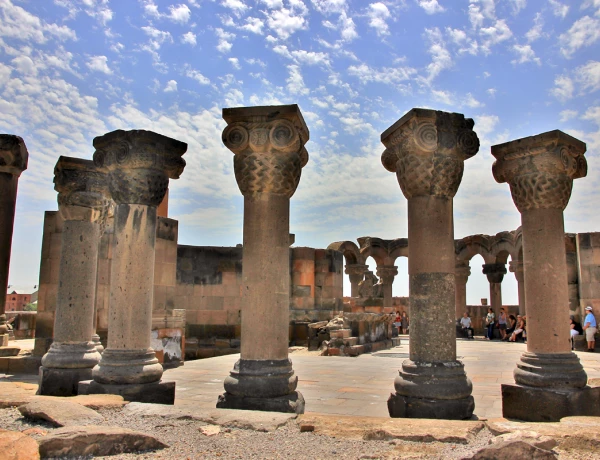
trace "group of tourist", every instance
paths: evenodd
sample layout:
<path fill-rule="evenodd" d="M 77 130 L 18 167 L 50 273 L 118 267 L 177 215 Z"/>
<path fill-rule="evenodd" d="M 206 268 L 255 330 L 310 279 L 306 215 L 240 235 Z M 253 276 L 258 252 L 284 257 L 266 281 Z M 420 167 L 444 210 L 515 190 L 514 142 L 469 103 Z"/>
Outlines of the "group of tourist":
<path fill-rule="evenodd" d="M 521 340 L 527 344 L 527 319 L 525 315 L 507 315 L 504 307 L 501 308 L 497 319 L 493 308 L 489 307 L 486 315 L 484 319 L 485 327 L 485 336 L 486 340 L 494 340 L 494 328 L 498 329 L 500 333 L 500 340 L 514 342 Z M 585 329 L 587 344 L 587 352 L 594 352 L 595 348 L 595 335 L 597 331 L 597 323 L 591 306 L 587 306 L 585 319 L 582 325 L 576 321 L 573 315 L 570 316 L 570 335 L 571 349 L 574 350 L 574 340 L 577 335 L 582 335 Z M 474 330 L 472 326 L 472 321 L 467 312 L 465 312 L 459 322 L 461 329 L 468 339 L 474 339 Z"/>
<path fill-rule="evenodd" d="M 404 310 L 401 315 L 400 311 L 396 311 L 396 314 L 393 325 L 398 329 L 398 332 L 403 334 L 407 334 L 409 329 L 409 320 L 408 316 Z"/>

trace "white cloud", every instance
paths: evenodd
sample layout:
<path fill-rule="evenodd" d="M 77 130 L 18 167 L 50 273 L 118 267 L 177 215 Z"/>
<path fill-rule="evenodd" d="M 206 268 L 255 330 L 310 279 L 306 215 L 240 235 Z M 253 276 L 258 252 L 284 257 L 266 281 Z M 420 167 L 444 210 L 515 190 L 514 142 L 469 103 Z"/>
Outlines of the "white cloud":
<path fill-rule="evenodd" d="M 367 16 L 369 19 L 369 26 L 375 29 L 378 36 L 389 35 L 389 28 L 386 20 L 390 18 L 391 15 L 389 10 L 385 4 L 380 2 L 370 4 L 367 12 Z"/>
<path fill-rule="evenodd" d="M 231 49 L 233 45 L 230 40 L 232 40 L 237 36 L 233 33 L 227 32 L 220 28 L 215 28 L 215 32 L 218 38 L 218 43 L 216 48 L 219 52 L 224 53 L 228 53 Z"/>
<path fill-rule="evenodd" d="M 241 64 L 240 66 L 239 60 L 238 58 L 232 57 L 233 58 L 229 58 L 228 60 L 232 65 L 234 68 L 238 70 L 241 69 Z"/>
<path fill-rule="evenodd" d="M 454 102 L 454 97 L 452 93 L 448 91 L 440 90 L 433 90 L 432 88 L 431 92 L 432 98 L 437 102 L 439 102 L 448 105 L 454 105 L 455 101 Z"/>
<path fill-rule="evenodd" d="M 191 15 L 191 11 L 188 6 L 184 4 L 181 4 L 176 6 L 174 5 L 169 6 L 169 13 L 167 17 L 174 22 L 184 24 L 188 22 Z"/>
<path fill-rule="evenodd" d="M 522 45 L 514 44 L 512 50 L 518 55 L 517 59 L 511 61 L 511 63 L 516 64 L 521 64 L 529 62 L 534 62 L 538 65 L 541 65 L 541 61 L 535 54 L 533 50 L 530 45 Z"/>
<path fill-rule="evenodd" d="M 344 41 L 349 42 L 353 40 L 359 36 L 356 30 L 356 26 L 352 18 L 348 17 L 346 13 L 343 11 L 339 18 L 340 32 L 341 36 Z"/>
<path fill-rule="evenodd" d="M 347 7 L 346 0 L 311 0 L 316 10 L 324 14 L 337 13 L 341 13 L 346 10 Z"/>
<path fill-rule="evenodd" d="M 237 107 L 244 106 L 244 95 L 239 89 L 233 88 L 228 91 L 224 96 L 224 99 L 226 107 Z"/>
<path fill-rule="evenodd" d="M 190 78 L 196 80 L 199 84 L 204 85 L 206 85 L 210 84 L 210 80 L 197 70 L 193 69 L 187 65 L 185 68 L 185 75 Z"/>
<path fill-rule="evenodd" d="M 427 14 L 431 15 L 437 13 L 444 12 L 445 10 L 438 2 L 438 0 L 417 0 L 417 2 L 421 8 L 423 8 Z"/>
<path fill-rule="evenodd" d="M 287 88 L 290 93 L 296 95 L 305 95 L 309 94 L 309 90 L 305 85 L 304 80 L 298 65 L 288 65 L 289 76 L 287 80 Z"/>
<path fill-rule="evenodd" d="M 323 65 L 330 66 L 329 56 L 327 53 L 321 52 L 317 52 L 301 50 L 295 50 L 290 53 L 293 58 L 300 64 L 313 65 Z"/>
<path fill-rule="evenodd" d="M 463 102 L 463 104 L 471 108 L 480 108 L 486 105 L 476 99 L 475 98 L 471 93 L 467 93 Z"/>
<path fill-rule="evenodd" d="M 21 55 L 14 58 L 11 62 L 16 69 L 22 74 L 31 75 L 37 75 L 38 70 L 32 59 L 29 56 Z M 10 71 L 8 67 L 3 67 L 3 69 L 7 78 Z M 0 77 L 0 83 L 5 83 L 4 79 Z"/>
<path fill-rule="evenodd" d="M 114 72 L 110 69 L 107 64 L 107 56 L 91 56 L 86 64 L 86 65 L 90 70 L 99 72 L 110 75 Z"/>
<path fill-rule="evenodd" d="M 497 89 L 495 88 L 489 88 L 485 91 L 491 96 L 489 97 L 494 97 L 497 92 Z"/>
<path fill-rule="evenodd" d="M 569 10 L 569 6 L 561 3 L 559 1 L 555 0 L 548 0 L 552 8 L 552 12 L 556 17 L 560 17 L 564 19 L 567 15 Z"/>
<path fill-rule="evenodd" d="M 527 41 L 531 43 L 537 40 L 542 37 L 544 23 L 543 18 L 540 12 L 537 12 L 534 18 L 534 24 L 532 28 L 525 34 Z"/>
<path fill-rule="evenodd" d="M 276 9 L 284 7 L 283 6 L 283 0 L 259 0 L 269 8 L 272 9 Z"/>
<path fill-rule="evenodd" d="M 160 48 L 160 45 L 166 41 L 173 42 L 170 32 L 160 30 L 152 26 L 142 26 L 141 28 L 148 36 L 152 38 L 154 42 L 158 45 L 156 48 Z"/>
<path fill-rule="evenodd" d="M 166 84 L 164 90 L 162 91 L 167 92 L 176 92 L 177 90 L 177 82 L 174 80 L 169 80 Z"/>
<path fill-rule="evenodd" d="M 222 6 L 230 9 L 233 10 L 234 14 L 239 17 L 249 8 L 243 1 L 239 0 L 223 0 L 221 4 Z"/>
<path fill-rule="evenodd" d="M 431 63 L 426 67 L 427 73 L 425 80 L 426 84 L 431 84 L 436 77 L 444 70 L 452 67 L 453 63 L 451 55 L 448 50 L 447 50 L 440 31 L 437 27 L 432 29 L 425 29 L 425 35 L 430 44 L 428 51 L 432 58 Z"/>
<path fill-rule="evenodd" d="M 263 33 L 264 22 L 260 19 L 255 17 L 250 17 L 246 18 L 246 22 L 247 23 L 240 27 L 242 28 L 241 29 L 254 33 L 258 35 L 262 35 Z"/>
<path fill-rule="evenodd" d="M 580 87 L 581 92 L 587 91 L 592 92 L 596 91 L 600 89 L 600 62 L 596 61 L 589 61 L 589 62 L 577 68 L 574 72 L 575 78 Z"/>
<path fill-rule="evenodd" d="M 404 85 L 402 89 L 407 89 L 406 84 L 413 78 L 416 73 L 416 69 L 409 67 L 386 67 L 379 69 L 373 68 L 363 63 L 362 64 L 350 66 L 347 71 L 349 75 L 355 76 L 359 78 L 362 83 L 371 82 L 382 83 L 394 86 L 399 86 Z"/>
<path fill-rule="evenodd" d="M 480 29 L 479 32 L 483 39 L 482 48 L 485 54 L 489 54 L 491 46 L 498 44 L 508 39 L 512 36 L 512 32 L 506 23 L 504 19 L 498 20 L 492 26 Z"/>
<path fill-rule="evenodd" d="M 566 109 L 568 110 L 564 110 L 559 113 L 561 122 L 565 122 L 576 117 L 578 115 L 578 111 L 572 110 Z"/>
<path fill-rule="evenodd" d="M 574 84 L 572 79 L 565 75 L 561 75 L 556 77 L 554 82 L 555 86 L 550 90 L 551 94 L 562 102 L 565 102 L 573 97 L 574 91 Z"/>
<path fill-rule="evenodd" d="M 521 10 L 525 8 L 527 4 L 527 0 L 509 0 L 512 4 L 514 14 L 518 14 Z"/>
<path fill-rule="evenodd" d="M 282 7 L 278 9 L 272 9 L 266 13 L 267 17 L 267 25 L 280 39 L 285 40 L 298 31 L 306 29 L 308 26 L 308 22 L 305 18 L 309 10 L 301 0 L 290 0 L 289 3 L 290 8 Z"/>
<path fill-rule="evenodd" d="M 559 40 L 561 51 L 566 58 L 570 58 L 578 49 L 591 45 L 600 39 L 600 20 L 588 16 L 584 16 L 576 21 L 567 32 L 560 35 Z"/>
<path fill-rule="evenodd" d="M 187 44 L 194 46 L 197 44 L 196 35 L 192 32 L 190 31 L 182 35 L 181 40 L 182 43 Z"/>
<path fill-rule="evenodd" d="M 480 138 L 487 138 L 488 135 L 494 133 L 498 124 L 500 120 L 497 115 L 487 115 L 483 115 L 475 116 L 474 119 L 476 123 L 475 125 L 475 129 Z M 489 142 L 481 142 L 484 143 L 491 143 Z"/>
<path fill-rule="evenodd" d="M 2 24 L 0 28 L 0 36 L 16 39 L 23 41 L 31 41 L 41 44 L 48 42 L 50 36 L 61 41 L 70 40 L 78 40 L 75 31 L 66 26 L 60 26 L 54 23 L 48 23 L 33 15 L 24 9 L 15 5 L 9 0 L 1 0 L 0 7 L 2 10 Z"/>

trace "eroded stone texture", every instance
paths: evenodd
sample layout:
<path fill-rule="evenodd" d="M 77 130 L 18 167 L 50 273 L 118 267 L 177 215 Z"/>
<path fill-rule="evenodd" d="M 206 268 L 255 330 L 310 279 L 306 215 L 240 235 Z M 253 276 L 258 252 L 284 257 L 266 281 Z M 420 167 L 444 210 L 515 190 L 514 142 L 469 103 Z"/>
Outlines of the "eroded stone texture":
<path fill-rule="evenodd" d="M 13 231 L 18 181 L 20 174 L 27 169 L 28 157 L 28 151 L 22 138 L 14 135 L 0 134 L 0 347 L 8 346 L 8 329 L 6 325 L 5 309 Z"/>
<path fill-rule="evenodd" d="M 187 144 L 153 132 L 140 130 L 128 131 L 118 130 L 94 139 L 94 164 L 107 172 L 110 194 L 116 204 L 114 226 L 114 242 L 111 269 L 110 297 L 107 347 L 100 362 L 93 370 L 93 382 L 89 387 L 89 393 L 110 393 L 126 395 L 129 400 L 135 401 L 135 395 L 123 390 L 122 385 L 136 385 L 137 393 L 143 398 L 144 384 L 153 384 L 153 392 L 164 371 L 150 345 L 151 338 L 157 207 L 162 201 L 168 187 L 169 179 L 178 179 L 185 166 L 182 156 L 187 149 Z M 167 393 L 174 391 L 174 385 L 164 386 Z"/>
<path fill-rule="evenodd" d="M 463 419 L 471 417 L 473 411 L 472 384 L 466 376 L 462 363 L 456 360 L 455 325 L 455 254 L 453 224 L 453 199 L 461 182 L 465 160 L 476 154 L 479 148 L 479 139 L 473 130 L 474 122 L 460 114 L 421 109 L 413 109 L 382 134 L 381 139 L 386 148 L 382 155 L 382 163 L 387 170 L 395 172 L 402 191 L 408 201 L 409 278 L 411 322 L 410 329 L 410 360 L 405 361 L 395 383 L 396 394 L 387 401 L 391 417 Z"/>
<path fill-rule="evenodd" d="M 289 266 L 289 202 L 299 183 L 302 169 L 309 159 L 304 144 L 309 140 L 309 132 L 297 105 L 282 106 L 250 107 L 223 109 L 223 117 L 228 124 L 222 135 L 223 142 L 234 154 L 234 171 L 239 188 L 244 197 L 244 225 L 242 301 L 241 357 L 224 383 L 226 393 L 220 397 L 217 407 L 302 413 L 304 410 L 304 399 L 296 392 L 297 380 L 288 357 L 288 334 L 290 291 Z"/>
<path fill-rule="evenodd" d="M 587 376 L 577 356 L 570 351 L 569 330 L 564 325 L 564 320 L 569 314 L 569 303 L 563 213 L 571 194 L 573 180 L 587 175 L 587 165 L 584 155 L 586 148 L 584 143 L 560 131 L 556 130 L 491 147 L 496 161 L 493 166 L 493 174 L 498 183 L 509 183 L 514 203 L 521 214 L 522 223 L 525 296 L 527 300 L 527 352 L 522 355 L 514 374 L 516 383 L 523 386 L 556 390 L 584 388 L 587 382 Z M 504 408 L 504 416 L 510 416 Z"/>
<path fill-rule="evenodd" d="M 49 350 L 42 359 L 38 394 L 44 395 L 67 396 L 76 395 L 79 381 L 91 378 L 93 368 L 101 359 L 92 338 L 94 331 L 94 308 L 97 273 L 98 247 L 103 227 L 112 204 L 107 195 L 106 174 L 98 169 L 92 161 L 61 156 L 56 164 L 54 181 L 58 196 L 59 212 L 63 221 L 63 226 L 58 290 L 54 329 L 54 341 Z"/>

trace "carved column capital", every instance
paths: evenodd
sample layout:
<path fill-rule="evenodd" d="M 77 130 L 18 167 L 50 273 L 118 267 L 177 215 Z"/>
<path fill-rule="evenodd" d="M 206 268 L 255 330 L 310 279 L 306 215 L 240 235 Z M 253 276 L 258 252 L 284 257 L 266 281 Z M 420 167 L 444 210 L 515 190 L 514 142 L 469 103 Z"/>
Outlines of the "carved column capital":
<path fill-rule="evenodd" d="M 493 283 L 501 283 L 505 274 L 507 273 L 506 266 L 504 263 L 493 263 L 489 264 L 483 264 L 483 268 L 482 273 L 487 276 L 488 282 Z"/>
<path fill-rule="evenodd" d="M 356 275 L 364 276 L 364 275 L 369 269 L 368 265 L 364 264 L 346 264 L 345 269 L 345 273 L 351 276 Z"/>
<path fill-rule="evenodd" d="M 23 171 L 27 169 L 28 159 L 28 151 L 22 138 L 16 135 L 4 134 L 0 134 L 0 173 L 7 173 L 19 177 Z"/>
<path fill-rule="evenodd" d="M 222 139 L 225 146 L 234 153 L 234 170 L 239 189 L 244 196 L 259 193 L 267 193 L 292 197 L 299 183 L 302 169 L 308 161 L 308 154 L 304 146 L 309 138 L 309 132 L 301 113 L 297 105 L 278 106 L 229 108 L 223 109 L 223 117 L 228 124 L 222 134 Z"/>
<path fill-rule="evenodd" d="M 93 144 L 96 149 L 93 156 L 95 165 L 108 172 L 108 180 L 111 197 L 118 204 L 139 204 L 151 206 L 158 206 L 164 198 L 170 179 L 177 179 L 182 173 L 186 163 L 181 157 L 187 151 L 187 144 L 171 138 L 150 131 L 138 130 L 127 131 L 117 130 L 95 138 Z"/>
<path fill-rule="evenodd" d="M 524 266 L 522 261 L 510 261 L 509 264 L 509 271 L 513 273 L 518 282 L 522 282 L 524 279 Z"/>
<path fill-rule="evenodd" d="M 54 172 L 54 187 L 58 194 L 57 200 L 61 217 L 67 221 L 86 221 L 104 224 L 113 206 L 112 200 L 108 196 L 107 176 L 105 172 L 96 167 L 92 161 L 83 159 L 61 156 L 57 161 Z"/>
<path fill-rule="evenodd" d="M 376 273 L 378 277 L 382 280 L 383 284 L 387 285 L 392 284 L 395 277 L 398 273 L 398 267 L 392 265 L 390 266 L 377 266 Z"/>
<path fill-rule="evenodd" d="M 496 159 L 493 166 L 493 174 L 496 181 L 500 183 L 507 182 L 510 186 L 513 201 L 520 212 L 532 209 L 547 209 L 552 208 L 564 210 L 570 198 L 573 179 L 587 176 L 587 164 L 584 154 L 586 150 L 586 144 L 558 130 L 548 132 L 516 140 L 506 143 L 492 146 L 491 151 Z"/>
<path fill-rule="evenodd" d="M 381 135 L 381 141 L 386 147 L 381 158 L 383 165 L 388 171 L 396 173 L 399 184 L 406 198 L 418 196 L 431 196 L 447 198 L 453 198 L 462 180 L 464 161 L 477 153 L 479 149 L 479 140 L 473 129 L 474 121 L 461 114 L 414 108 Z"/>
<path fill-rule="evenodd" d="M 461 262 L 462 263 L 457 263 L 455 267 L 455 276 L 456 280 L 462 282 L 466 284 L 471 273 L 471 270 L 469 265 L 470 264 Z"/>

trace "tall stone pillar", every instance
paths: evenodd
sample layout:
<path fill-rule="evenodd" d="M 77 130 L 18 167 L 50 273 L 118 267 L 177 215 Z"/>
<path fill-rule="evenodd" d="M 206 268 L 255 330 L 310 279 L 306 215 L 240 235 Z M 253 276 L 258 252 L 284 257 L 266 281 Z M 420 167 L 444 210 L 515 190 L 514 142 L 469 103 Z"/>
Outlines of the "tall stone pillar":
<path fill-rule="evenodd" d="M 351 286 L 351 297 L 359 297 L 359 283 L 364 279 L 364 275 L 369 269 L 367 265 L 363 264 L 347 264 L 345 268 L 345 273 L 349 275 Z"/>
<path fill-rule="evenodd" d="M 505 264 L 501 263 L 493 263 L 491 264 L 484 264 L 482 272 L 486 275 L 489 283 L 490 297 L 490 305 L 498 316 L 499 311 L 502 306 L 502 294 L 501 285 L 504 276 L 507 272 Z"/>
<path fill-rule="evenodd" d="M 526 315 L 525 287 L 524 284 L 524 269 L 522 261 L 510 261 L 509 264 L 509 271 L 514 273 L 516 279 L 518 284 L 519 313 L 521 315 Z"/>
<path fill-rule="evenodd" d="M 455 266 L 455 320 L 462 318 L 467 307 L 466 290 L 467 282 L 471 272 L 468 261 L 466 262 L 457 263 Z"/>
<path fill-rule="evenodd" d="M 565 324 L 569 314 L 567 272 L 564 233 L 563 211 L 570 198 L 573 180 L 587 175 L 587 165 L 584 156 L 586 144 L 560 131 L 556 130 L 491 147 L 496 161 L 492 167 L 496 182 L 509 184 L 514 203 L 521 214 L 525 279 L 525 294 L 527 302 L 527 351 L 521 357 L 514 372 L 516 385 L 502 385 L 504 417 L 536 421 L 551 421 L 570 415 L 600 415 L 600 388 L 577 391 L 586 387 L 587 377 L 577 356 L 570 350 L 569 331 Z"/>
<path fill-rule="evenodd" d="M 94 331 L 94 310 L 97 272 L 98 248 L 110 201 L 106 198 L 107 192 L 106 174 L 97 169 L 93 162 L 89 160 L 60 156 L 55 168 L 55 189 L 58 193 L 59 214 L 63 221 L 61 256 L 58 290 L 54 326 L 54 340 L 48 352 L 43 356 L 39 374 L 39 387 L 37 393 L 42 395 L 65 396 L 77 395 L 79 381 L 92 379 L 92 369 L 101 359 L 92 338 Z"/>
<path fill-rule="evenodd" d="M 18 181 L 20 174 L 27 169 L 28 153 L 23 139 L 14 135 L 0 134 L 0 356 L 18 355 L 19 348 L 2 348 L 8 346 L 8 328 L 6 324 L 5 309 L 13 231 Z"/>
<path fill-rule="evenodd" d="M 132 401 L 172 404 L 174 400 L 175 382 L 161 382 L 163 369 L 150 345 L 151 337 L 157 215 L 157 207 L 163 199 L 170 179 L 178 179 L 185 166 L 185 161 L 181 158 L 187 149 L 187 144 L 153 132 L 140 130 L 127 131 L 117 130 L 94 139 L 94 163 L 107 171 L 110 194 L 115 203 L 113 258 L 112 259 L 107 346 L 98 365 L 93 370 L 93 381 L 86 387 L 80 384 L 80 392 L 119 394 Z"/>
<path fill-rule="evenodd" d="M 471 382 L 466 376 L 463 364 L 456 359 L 455 320 L 455 254 L 453 220 L 453 199 L 461 182 L 465 160 L 476 154 L 479 148 L 479 139 L 473 130 L 474 122 L 461 114 L 422 109 L 413 109 L 382 134 L 381 139 L 386 148 L 382 156 L 382 163 L 387 170 L 395 172 L 402 191 L 408 201 L 408 232 L 409 250 L 408 261 L 411 321 L 410 334 L 410 359 L 405 361 L 395 382 L 396 393 L 391 395 L 387 402 L 391 417 L 462 419 L 471 417 L 474 407 Z"/>
<path fill-rule="evenodd" d="M 383 305 L 385 313 L 391 313 L 393 308 L 392 301 L 392 292 L 393 282 L 395 277 L 398 273 L 397 266 L 390 265 L 392 266 L 377 266 L 376 272 L 377 276 L 381 279 L 383 287 Z"/>
<path fill-rule="evenodd" d="M 289 275 L 289 202 L 299 183 L 302 167 L 308 162 L 308 154 L 304 147 L 309 138 L 309 132 L 297 105 L 247 107 L 223 109 L 223 117 L 228 124 L 222 135 L 223 142 L 234 154 L 235 176 L 244 201 L 241 356 L 224 383 L 225 393 L 218 398 L 217 407 L 225 408 L 304 413 L 304 398 L 296 390 L 298 378 L 294 373 L 288 353 L 289 304 L 290 300 Z"/>

